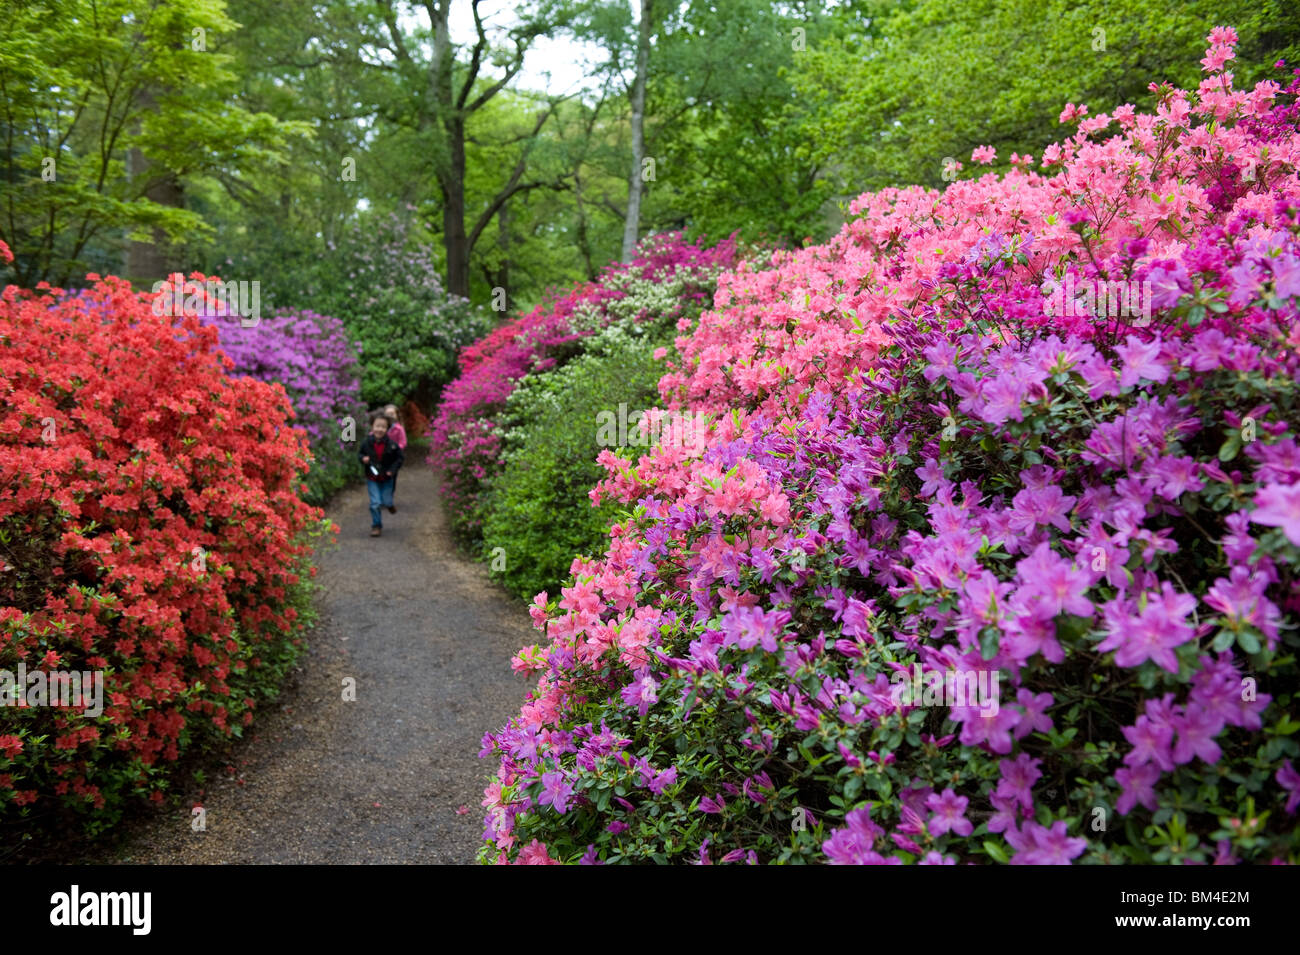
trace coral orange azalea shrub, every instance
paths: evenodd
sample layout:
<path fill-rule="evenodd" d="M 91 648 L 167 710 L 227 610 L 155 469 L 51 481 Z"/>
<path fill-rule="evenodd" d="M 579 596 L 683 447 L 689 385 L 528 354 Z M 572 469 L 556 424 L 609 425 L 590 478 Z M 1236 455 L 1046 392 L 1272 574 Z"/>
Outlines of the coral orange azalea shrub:
<path fill-rule="evenodd" d="M 1156 112 L 1064 110 L 1078 132 L 1001 176 L 864 195 L 833 242 L 739 269 L 721 280 L 714 307 L 680 337 L 675 369 L 660 382 L 665 404 L 715 421 L 707 450 L 669 440 L 635 460 L 601 452 L 609 476 L 591 495 L 625 503 L 602 560 L 578 560 L 558 599 L 539 593 L 531 614 L 546 638 L 514 660 L 539 680 L 517 718 L 483 740 L 499 771 L 486 792 L 485 860 L 518 863 L 655 861 L 867 864 L 1300 862 L 1300 721 L 1296 717 L 1300 536 L 1300 139 L 1295 84 L 1236 91 L 1225 69 L 1237 37 L 1222 27 L 1212 33 L 1198 90 L 1159 89 Z"/>
<path fill-rule="evenodd" d="M 133 795 L 162 799 L 166 766 L 195 744 L 236 735 L 251 721 L 259 701 L 274 695 L 296 653 L 309 609 L 306 601 L 308 538 L 321 530 L 321 514 L 298 497 L 307 458 L 305 435 L 290 426 L 291 411 L 284 390 L 246 378 L 226 377 L 230 362 L 217 350 L 217 331 L 194 318 L 154 316 L 150 299 L 118 279 L 91 277 L 95 285 L 79 295 L 43 286 L 32 292 L 6 287 L 0 300 L 0 667 L 6 691 L 23 669 L 27 679 L 7 705 L 0 708 L 0 819 L 71 808 L 88 812 L 91 829 L 111 824 Z M 103 673 L 104 699 L 69 699 L 54 673 Z"/>

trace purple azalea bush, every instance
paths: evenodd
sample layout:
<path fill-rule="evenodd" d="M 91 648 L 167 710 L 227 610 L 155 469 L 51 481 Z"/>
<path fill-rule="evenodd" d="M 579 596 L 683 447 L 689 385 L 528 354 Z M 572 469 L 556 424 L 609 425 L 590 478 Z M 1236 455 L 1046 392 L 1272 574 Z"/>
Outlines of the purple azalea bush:
<path fill-rule="evenodd" d="M 201 321 L 217 328 L 221 347 L 232 364 L 232 372 L 283 387 L 295 412 L 295 423 L 306 430 L 315 459 L 307 476 L 308 498 L 318 503 L 343 484 L 351 468 L 350 447 L 342 441 L 347 418 L 352 417 L 356 434 L 361 437 L 367 429 L 360 397 L 358 351 L 339 320 L 306 309 L 280 309 L 246 325 L 239 315 L 207 314 Z"/>
<path fill-rule="evenodd" d="M 679 344 L 680 368 L 660 383 L 670 407 L 714 416 L 705 451 L 662 444 L 635 460 L 601 452 L 609 476 L 591 495 L 624 502 L 602 559 L 577 559 L 558 599 L 538 593 L 530 614 L 546 641 L 520 651 L 514 666 L 538 680 L 515 718 L 482 741 L 498 772 L 485 793 L 485 860 L 518 864 L 630 862 L 898 864 L 1300 863 L 1300 722 L 1295 715 L 1300 632 L 1300 210 L 1300 82 L 1236 91 L 1224 72 L 1236 34 L 1216 28 L 1198 91 L 1162 90 L 1156 113 L 1088 116 L 1074 137 L 1046 149 L 1041 167 L 929 190 L 885 190 L 854 202 L 861 214 L 833 242 L 724 279 L 729 294 Z M 1140 291 L 1141 309 L 1051 300 L 1050 285 Z"/>
<path fill-rule="evenodd" d="M 815 397 L 792 430 L 760 420 L 702 456 L 722 473 L 759 461 L 758 484 L 781 487 L 800 523 L 742 557 L 724 543 L 744 528 L 725 514 L 648 493 L 636 503 L 602 572 L 583 565 L 560 607 L 597 606 L 594 583 L 608 575 L 637 590 L 632 617 L 598 628 L 615 651 L 648 626 L 654 637 L 613 662 L 560 640 L 519 665 L 542 672 L 542 688 L 564 687 L 563 729 L 545 724 L 546 692 L 485 746 L 502 757 L 503 777 L 489 789 L 489 835 L 498 848 L 536 837 L 559 857 L 595 852 L 606 860 L 823 858 L 832 863 L 1265 862 L 1294 856 L 1300 791 L 1293 710 L 1300 532 L 1300 361 L 1294 303 L 1281 315 L 1255 299 L 1249 323 L 1208 320 L 1186 339 L 1127 335 L 1113 350 L 1053 335 L 996 345 L 972 332 L 950 343 L 924 321 L 899 322 L 872 386 L 836 412 L 828 396 Z M 1300 254 L 1299 198 L 1267 247 L 1286 263 Z M 660 578 L 663 565 L 686 569 L 676 588 Z M 1217 252 L 1231 263 L 1241 253 L 1223 233 Z M 528 802 L 534 779 L 543 780 L 537 811 Z"/>

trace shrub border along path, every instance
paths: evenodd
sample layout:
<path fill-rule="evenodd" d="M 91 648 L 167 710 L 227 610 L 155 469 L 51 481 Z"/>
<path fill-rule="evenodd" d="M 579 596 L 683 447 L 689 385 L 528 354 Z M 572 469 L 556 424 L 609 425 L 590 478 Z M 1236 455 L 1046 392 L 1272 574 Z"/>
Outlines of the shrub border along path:
<path fill-rule="evenodd" d="M 337 545 L 318 552 L 321 622 L 310 634 L 295 686 L 289 687 L 275 710 L 261 714 L 248 744 L 235 746 L 235 762 L 180 806 L 134 823 L 114 854 L 125 863 L 470 863 L 480 842 L 482 781 L 489 767 L 477 758 L 484 728 L 502 724 L 517 708 L 527 681 L 512 675 L 509 661 L 531 629 L 521 607 L 489 581 L 486 569 L 459 557 L 445 527 L 432 473 L 415 467 L 400 484 L 397 515 L 385 515 L 384 537 L 370 539 L 365 488 L 349 488 L 327 510 L 341 529 Z M 197 801 L 206 809 L 206 832 L 191 830 L 191 807 Z M 344 677 L 356 678 L 356 702 L 342 701 Z"/>

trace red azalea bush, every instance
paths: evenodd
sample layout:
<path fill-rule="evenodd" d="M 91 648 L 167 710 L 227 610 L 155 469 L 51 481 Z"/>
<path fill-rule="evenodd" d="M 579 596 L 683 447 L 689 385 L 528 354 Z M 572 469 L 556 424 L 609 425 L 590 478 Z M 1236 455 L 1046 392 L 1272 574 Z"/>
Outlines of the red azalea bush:
<path fill-rule="evenodd" d="M 496 466 L 502 452 L 499 418 L 516 383 L 527 374 L 557 366 L 580 352 L 581 340 L 614 323 L 670 322 L 688 314 L 692 316 L 711 301 L 717 273 L 735 262 L 736 246 L 732 239 L 707 249 L 674 233 L 643 239 L 631 263 L 612 263 L 595 283 L 583 284 L 506 323 L 460 353 L 460 377 L 448 385 L 430 429 L 430 462 L 443 471 L 442 491 L 449 506 L 452 527 L 463 538 L 473 539 L 482 531 L 482 500 L 486 480 Z"/>
<path fill-rule="evenodd" d="M 724 278 L 715 308 L 679 344 L 679 365 L 661 384 L 667 405 L 716 420 L 708 450 L 668 439 L 637 461 L 602 452 L 610 476 L 594 493 L 626 504 L 603 560 L 577 562 L 558 602 L 539 593 L 531 614 L 548 642 L 522 650 L 514 665 L 540 676 L 519 717 L 483 742 L 500 767 L 486 794 L 485 858 L 504 862 L 721 861 L 886 864 L 1300 861 L 1297 683 L 1300 534 L 1300 147 L 1295 84 L 1235 91 L 1226 72 L 1236 34 L 1216 28 L 1196 93 L 1162 88 L 1153 115 L 1126 106 L 1094 118 L 1069 105 L 1061 121 L 1081 120 L 1078 133 L 1005 176 L 862 196 L 836 240 Z"/>
<path fill-rule="evenodd" d="M 162 798 L 165 765 L 202 740 L 239 735 L 260 700 L 273 696 L 297 652 L 306 615 L 308 537 L 321 529 L 321 514 L 297 495 L 309 451 L 282 390 L 251 379 L 227 377 L 230 361 L 218 350 L 217 331 L 194 318 L 154 316 L 150 296 L 135 292 L 121 279 L 91 276 L 94 286 L 78 296 L 42 285 L 33 293 L 8 286 L 0 302 L 0 627 L 0 670 L 104 672 L 103 713 L 86 715 L 85 706 L 0 706 L 0 814 L 10 817 L 59 806 L 92 811 L 92 829 L 112 823 L 130 795 Z"/>

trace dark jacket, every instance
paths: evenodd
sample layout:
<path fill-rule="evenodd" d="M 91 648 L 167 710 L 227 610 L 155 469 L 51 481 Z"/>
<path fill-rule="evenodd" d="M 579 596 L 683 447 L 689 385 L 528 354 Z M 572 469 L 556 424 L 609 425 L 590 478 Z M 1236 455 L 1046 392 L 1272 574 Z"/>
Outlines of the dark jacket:
<path fill-rule="evenodd" d="M 382 481 L 394 476 L 404 462 L 404 452 L 390 436 L 384 438 L 385 448 L 382 460 L 378 460 L 374 447 L 375 437 L 368 433 L 360 446 L 357 458 L 370 457 L 371 461 L 369 465 L 362 462 L 368 480 Z M 381 472 L 377 477 L 370 469 L 372 464 Z"/>

